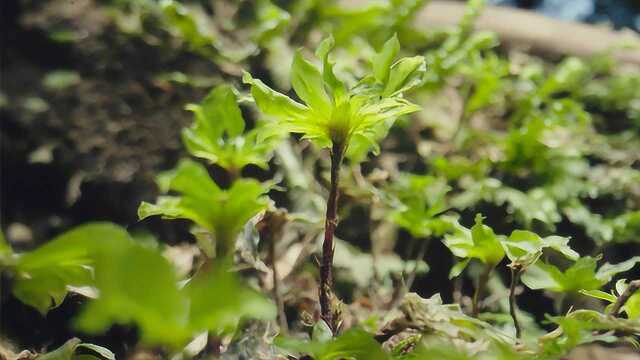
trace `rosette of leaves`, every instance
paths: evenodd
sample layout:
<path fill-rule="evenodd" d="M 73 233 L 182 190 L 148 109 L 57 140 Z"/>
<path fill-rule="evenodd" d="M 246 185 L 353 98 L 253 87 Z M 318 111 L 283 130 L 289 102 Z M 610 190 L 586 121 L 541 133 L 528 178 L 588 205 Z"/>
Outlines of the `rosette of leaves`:
<path fill-rule="evenodd" d="M 260 126 L 247 131 L 235 91 L 230 85 L 224 84 L 214 88 L 200 104 L 189 104 L 186 108 L 194 113 L 194 122 L 192 126 L 182 131 L 182 138 L 186 148 L 191 155 L 204 159 L 213 164 L 217 164 L 233 175 L 237 175 L 241 169 L 250 163 L 266 169 L 273 150 L 277 144 L 277 137 L 257 140 L 261 130 Z"/>
<path fill-rule="evenodd" d="M 139 207 L 138 212 L 140 220 L 156 214 L 171 219 L 188 219 L 210 232 L 216 245 L 216 254 L 222 256 L 229 255 L 235 248 L 235 240 L 245 224 L 255 215 L 266 208 L 269 200 L 264 194 L 269 190 L 266 186 L 253 179 L 240 179 L 233 182 L 230 188 L 222 189 L 212 180 L 204 166 L 191 160 L 182 160 L 175 169 L 162 173 L 158 176 L 157 181 L 160 191 L 164 193 L 172 191 L 181 195 L 164 195 L 159 197 L 154 205 L 143 201 Z"/>
<path fill-rule="evenodd" d="M 291 68 L 291 83 L 296 94 L 303 103 L 298 102 L 285 95 L 270 88 L 260 80 L 254 78 L 247 72 L 244 76 L 244 81 L 251 85 L 251 92 L 260 111 L 265 115 L 274 120 L 279 131 L 302 134 L 304 139 L 308 139 L 323 149 L 338 146 L 343 153 L 351 144 L 364 142 L 378 151 L 377 136 L 378 126 L 406 114 L 418 111 L 419 107 L 403 98 L 403 93 L 420 84 L 426 69 L 424 59 L 420 56 L 404 58 L 393 62 L 399 50 L 399 42 L 395 36 L 386 42 L 381 51 L 373 60 L 373 74 L 362 79 L 355 85 L 350 87 L 335 75 L 333 62 L 328 58 L 334 46 L 333 37 L 326 38 L 318 47 L 316 54 L 322 64 L 321 68 L 304 58 L 301 50 L 296 51 Z"/>

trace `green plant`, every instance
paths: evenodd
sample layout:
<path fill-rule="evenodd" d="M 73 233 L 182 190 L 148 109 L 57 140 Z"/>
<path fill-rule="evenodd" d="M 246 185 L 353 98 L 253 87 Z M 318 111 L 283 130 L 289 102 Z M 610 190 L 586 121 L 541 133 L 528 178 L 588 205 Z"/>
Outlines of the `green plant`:
<path fill-rule="evenodd" d="M 637 347 L 640 333 L 640 284 L 633 272 L 640 258 L 632 255 L 640 237 L 640 157 L 638 76 L 635 67 L 619 66 L 609 54 L 557 61 L 515 51 L 499 43 L 497 35 L 472 29 L 485 1 L 471 0 L 461 21 L 450 29 L 420 30 L 419 12 L 426 0 L 384 0 L 354 8 L 339 0 L 239 1 L 192 2 L 135 0 L 96 3 L 113 33 L 100 38 L 116 38 L 123 66 L 130 46 L 152 52 L 163 66 L 125 67 L 150 94 L 163 93 L 162 102 L 188 104 L 184 115 L 194 118 L 180 136 L 189 158 L 156 176 L 157 200 L 138 204 L 138 223 L 128 229 L 111 223 L 90 223 L 67 230 L 54 226 L 57 236 L 41 245 L 40 225 L 34 226 L 34 243 L 20 238 L 20 221 L 29 219 L 27 211 L 10 209 L 6 214 L 8 241 L 0 235 L 1 286 L 10 285 L 0 298 L 3 314 L 15 323 L 11 309 L 25 305 L 30 317 L 79 337 L 104 334 L 114 325 L 136 328 L 137 339 L 128 339 L 124 357 L 153 356 L 171 358 L 324 359 L 506 359 L 556 360 L 569 357 L 580 346 Z M 102 82 L 103 68 L 97 71 L 56 70 L 42 76 L 40 98 L 0 93 L 1 108 L 12 115 L 49 116 L 38 104 L 57 111 L 59 90 L 66 100 L 89 79 Z M 77 340 L 60 339 L 35 345 L 43 359 L 115 358 L 108 349 Z M 83 22 L 71 21 L 75 28 L 48 34 L 82 54 L 95 30 L 75 33 Z M 14 347 L 37 341 L 29 338 L 5 345 L 4 332 L 0 344 L 0 358 L 14 358 Z M 81 310 L 62 325 L 54 322 L 77 304 Z M 146 227 L 162 233 L 160 240 L 136 232 Z M 148 107 L 139 111 L 127 101 L 132 111 L 146 121 Z M 178 220 L 159 226 L 152 216 Z M 110 341 L 111 336 L 96 336 L 91 342 Z M 186 223 L 193 236 L 182 234 Z M 316 47 L 314 60 L 306 49 Z M 38 160 L 37 149 L 28 158 Z M 80 106 L 87 100 L 74 96 Z"/>
<path fill-rule="evenodd" d="M 336 77 L 329 56 L 335 44 L 332 37 L 325 39 L 318 47 L 316 54 L 322 62 L 321 70 L 303 57 L 300 49 L 296 52 L 292 65 L 291 78 L 292 85 L 298 96 L 305 104 L 301 104 L 269 88 L 262 82 L 245 73 L 244 81 L 251 85 L 251 92 L 260 110 L 267 116 L 274 119 L 274 125 L 285 131 L 303 134 L 303 139 L 308 139 L 321 148 L 330 148 L 331 161 L 330 180 L 330 190 L 327 200 L 323 253 L 320 274 L 320 302 L 323 319 L 335 333 L 338 326 L 332 307 L 332 268 L 334 247 L 333 238 L 338 222 L 337 215 L 340 167 L 350 147 L 358 148 L 364 144 L 365 148 L 373 147 L 377 153 L 378 129 L 393 122 L 397 117 L 417 111 L 420 108 L 401 97 L 404 92 L 419 84 L 425 70 L 424 59 L 420 57 L 405 58 L 393 62 L 399 50 L 399 42 L 395 36 L 388 40 L 372 62 L 373 74 L 365 77 L 350 87 Z"/>

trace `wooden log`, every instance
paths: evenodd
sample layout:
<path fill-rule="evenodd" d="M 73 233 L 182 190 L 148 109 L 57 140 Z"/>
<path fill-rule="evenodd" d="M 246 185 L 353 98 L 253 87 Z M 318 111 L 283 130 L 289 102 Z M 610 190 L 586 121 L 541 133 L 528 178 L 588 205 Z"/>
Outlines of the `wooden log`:
<path fill-rule="evenodd" d="M 530 53 L 544 55 L 573 55 L 582 57 L 597 54 L 608 50 L 613 46 L 628 44 L 630 48 L 616 50 L 614 56 L 623 63 L 640 65 L 640 36 L 631 30 L 621 31 L 613 30 L 605 26 L 597 26 L 554 19 L 529 11 L 513 8 L 494 6 L 486 6 L 474 25 L 477 30 L 487 30 L 497 33 L 503 45 L 522 49 Z M 449 1 L 432 1 L 416 15 L 415 24 L 417 29 L 431 29 L 454 25 L 460 20 L 465 10 L 465 3 Z"/>

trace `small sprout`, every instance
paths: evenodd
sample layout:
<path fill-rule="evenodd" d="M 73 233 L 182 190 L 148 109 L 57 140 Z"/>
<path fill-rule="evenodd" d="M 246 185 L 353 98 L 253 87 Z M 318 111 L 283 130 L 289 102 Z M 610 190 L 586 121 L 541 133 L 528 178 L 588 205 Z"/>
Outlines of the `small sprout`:
<path fill-rule="evenodd" d="M 263 133 L 260 126 L 248 131 L 240 109 L 237 103 L 238 99 L 233 88 L 228 85 L 220 85 L 212 90 L 206 98 L 199 104 L 189 104 L 186 108 L 194 113 L 195 122 L 192 126 L 183 130 L 182 138 L 186 148 L 193 156 L 204 159 L 225 169 L 232 175 L 237 175 L 242 168 L 250 164 L 265 168 L 279 139 L 278 137 L 258 138 Z"/>
<path fill-rule="evenodd" d="M 214 237 L 217 255 L 226 256 L 232 253 L 235 248 L 235 241 L 243 226 L 255 215 L 267 207 L 268 200 L 264 195 L 269 189 L 253 179 L 241 179 L 234 182 L 229 189 L 223 190 L 212 180 L 204 166 L 190 160 L 181 160 L 176 169 L 160 174 L 157 179 L 160 190 L 165 193 L 173 190 L 181 195 L 166 195 L 160 196 L 155 204 L 144 202 L 139 206 L 138 213 L 140 220 L 157 214 L 170 219 L 182 218 L 190 220 L 209 231 Z"/>
<path fill-rule="evenodd" d="M 453 234 L 446 234 L 444 241 L 445 244 L 455 256 L 464 259 L 451 269 L 450 278 L 458 276 L 468 264 L 471 259 L 476 259 L 482 262 L 485 266 L 484 270 L 479 277 L 473 299 L 472 308 L 472 313 L 475 317 L 479 314 L 481 298 L 492 271 L 502 260 L 505 256 L 505 252 L 500 241 L 500 237 L 495 234 L 491 228 L 483 224 L 483 215 L 477 214 L 475 218 L 475 224 L 470 230 L 459 224 L 454 224 L 454 229 Z"/>

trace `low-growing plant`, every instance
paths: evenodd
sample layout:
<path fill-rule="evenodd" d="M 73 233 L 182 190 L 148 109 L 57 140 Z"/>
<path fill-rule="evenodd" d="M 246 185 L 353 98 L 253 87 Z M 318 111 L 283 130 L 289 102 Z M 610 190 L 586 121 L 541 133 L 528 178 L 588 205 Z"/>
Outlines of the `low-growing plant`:
<path fill-rule="evenodd" d="M 424 59 L 420 56 L 394 61 L 400 46 L 396 36 L 388 40 L 372 61 L 373 73 L 359 80 L 351 87 L 336 77 L 329 55 L 334 46 L 333 37 L 326 38 L 318 47 L 316 54 L 323 64 L 321 70 L 303 57 L 301 49 L 297 51 L 294 57 L 291 74 L 292 86 L 298 96 L 306 104 L 301 104 L 269 88 L 262 82 L 245 73 L 244 81 L 250 84 L 252 94 L 260 110 L 267 116 L 273 119 L 277 130 L 303 134 L 303 139 L 308 139 L 321 148 L 329 148 L 331 161 L 330 178 L 330 189 L 327 201 L 319 293 L 322 318 L 335 333 L 339 326 L 333 306 L 333 273 L 334 233 L 338 223 L 337 215 L 340 180 L 340 167 L 350 147 L 358 149 L 373 147 L 377 150 L 377 142 L 380 138 L 380 128 L 389 127 L 400 116 L 418 111 L 418 107 L 403 98 L 404 92 L 419 84 L 425 69 Z"/>
<path fill-rule="evenodd" d="M 79 337 L 105 334 L 113 325 L 136 326 L 142 349 L 158 357 L 345 360 L 474 359 L 562 359 L 583 344 L 637 345 L 640 332 L 640 281 L 631 274 L 640 258 L 628 252 L 640 236 L 640 149 L 637 75 L 617 71 L 609 57 L 568 58 L 555 65 L 533 57 L 494 50 L 499 44 L 496 34 L 472 30 L 485 1 L 471 1 L 458 25 L 445 31 L 417 32 L 411 23 L 425 1 L 392 0 L 351 10 L 337 1 L 259 2 L 216 2 L 215 12 L 201 3 L 143 1 L 111 5 L 119 26 L 126 27 L 123 19 L 136 18 L 160 38 L 171 36 L 164 46 L 210 60 L 225 73 L 210 80 L 217 85 L 200 102 L 186 105 L 194 121 L 180 133 L 187 157 L 156 177 L 158 198 L 138 205 L 139 226 L 156 216 L 189 224 L 192 236 L 173 246 L 134 235 L 119 225 L 99 221 L 78 226 L 27 252 L 0 235 L 0 270 L 11 295 L 44 316 L 71 297 L 81 299 L 81 309 L 69 323 Z M 74 338 L 37 359 L 115 359 L 111 350 Z M 556 308 L 533 309 L 531 299 L 551 297 Z M 221 27 L 202 26 L 220 21 L 221 14 L 231 14 Z M 611 114 L 622 116 L 624 124 L 612 124 Z M 145 36 L 142 25 L 127 36 Z M 313 60 L 307 48 L 317 44 Z M 619 243 L 626 245 L 624 252 L 614 252 Z M 266 55 L 266 70 L 257 55 Z"/>

